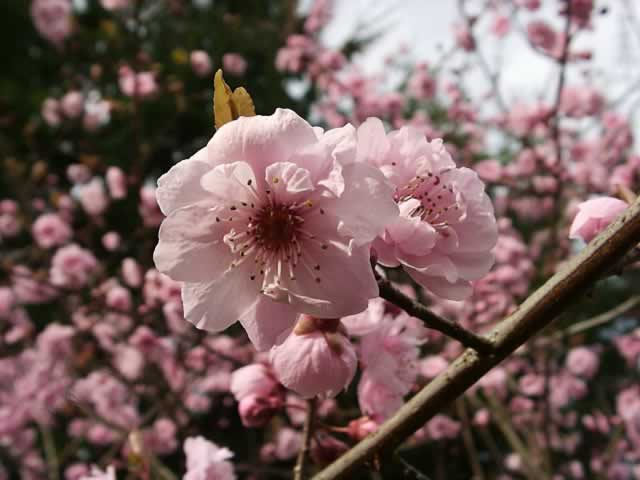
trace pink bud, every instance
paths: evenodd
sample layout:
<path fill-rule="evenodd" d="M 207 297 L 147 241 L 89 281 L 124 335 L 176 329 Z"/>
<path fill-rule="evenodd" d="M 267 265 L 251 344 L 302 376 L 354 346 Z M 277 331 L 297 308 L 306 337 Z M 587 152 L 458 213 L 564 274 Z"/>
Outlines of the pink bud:
<path fill-rule="evenodd" d="M 347 434 L 352 438 L 357 441 L 361 440 L 365 437 L 374 432 L 378 430 L 379 424 L 368 417 L 364 416 L 357 419 L 353 420 L 348 424 L 347 429 Z"/>
<path fill-rule="evenodd" d="M 209 74 L 212 70 L 212 65 L 210 57 L 206 51 L 200 50 L 196 50 L 191 52 L 190 57 L 190 62 L 193 69 L 196 75 L 203 77 Z"/>
<path fill-rule="evenodd" d="M 61 100 L 60 104 L 62 112 L 69 118 L 75 118 L 79 117 L 82 113 L 84 109 L 84 97 L 81 92 L 77 91 L 71 91 L 64 95 Z"/>
<path fill-rule="evenodd" d="M 56 99 L 48 98 L 43 102 L 41 110 L 41 114 L 46 123 L 51 127 L 56 127 L 61 124 L 60 107 L 59 103 Z"/>
<path fill-rule="evenodd" d="M 122 263 L 121 269 L 121 273 L 124 281 L 127 285 L 134 288 L 139 287 L 142 283 L 142 272 L 140 267 L 138 263 L 132 258 L 125 258 Z"/>
<path fill-rule="evenodd" d="M 628 207 L 628 204 L 621 200 L 610 197 L 600 197 L 583 202 L 578 205 L 578 213 L 572 223 L 569 237 L 574 239 L 579 238 L 586 242 L 590 242 L 594 238 L 602 231 L 623 211 Z"/>
<path fill-rule="evenodd" d="M 114 251 L 119 247 L 121 243 L 121 239 L 120 235 L 116 232 L 107 232 L 102 238 L 102 243 L 105 249 L 109 251 Z"/>
<path fill-rule="evenodd" d="M 599 365 L 599 360 L 596 354 L 588 348 L 584 347 L 576 347 L 571 350 L 567 356 L 566 363 L 568 370 L 575 375 L 588 379 L 593 377 L 597 372 Z"/>
<path fill-rule="evenodd" d="M 224 71 L 237 76 L 243 75 L 246 70 L 247 66 L 247 62 L 240 54 L 236 53 L 228 53 L 223 55 L 222 62 Z"/>
<path fill-rule="evenodd" d="M 106 181 L 111 197 L 115 199 L 121 199 L 126 197 L 127 191 L 127 183 L 126 178 L 124 172 L 120 168 L 116 167 L 108 167 L 106 174 Z"/>
<path fill-rule="evenodd" d="M 231 376 L 230 385 L 230 390 L 238 402 L 250 395 L 262 397 L 266 397 L 271 395 L 278 389 L 278 384 L 270 368 L 263 364 L 251 364 L 234 371 Z"/>
<path fill-rule="evenodd" d="M 239 413 L 242 422 L 245 427 L 260 427 L 265 425 L 282 406 L 282 399 L 280 396 L 262 397 L 255 394 L 251 394 L 242 398 L 239 403 L 238 408 Z"/>
<path fill-rule="evenodd" d="M 356 351 L 351 343 L 345 336 L 338 332 L 325 332 L 317 330 L 308 333 L 300 334 L 292 332 L 283 343 L 272 348 L 269 356 L 277 377 L 281 383 L 305 398 L 309 398 L 319 395 L 332 397 L 348 386 L 355 374 L 357 363 Z"/>

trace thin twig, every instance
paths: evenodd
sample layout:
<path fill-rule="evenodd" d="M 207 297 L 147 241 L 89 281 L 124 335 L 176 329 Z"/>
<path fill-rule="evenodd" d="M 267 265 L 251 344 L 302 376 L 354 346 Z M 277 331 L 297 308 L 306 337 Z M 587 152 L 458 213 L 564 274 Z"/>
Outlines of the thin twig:
<path fill-rule="evenodd" d="M 307 413 L 303 429 L 303 435 L 301 448 L 299 452 L 294 470 L 294 480 L 305 480 L 306 477 L 308 456 L 310 450 L 311 438 L 312 440 L 316 410 L 316 398 L 307 400 Z"/>
<path fill-rule="evenodd" d="M 551 343 L 553 340 L 557 340 L 579 334 L 589 330 L 609 323 L 616 318 L 634 308 L 640 304 L 640 294 L 630 298 L 621 304 L 610 310 L 601 314 L 580 322 L 576 323 L 565 329 L 557 332 L 550 336 L 540 340 L 540 343 L 545 344 Z"/>
<path fill-rule="evenodd" d="M 508 413 L 496 398 L 492 395 L 487 395 L 487 406 L 491 412 L 496 424 L 509 444 L 520 457 L 523 463 L 523 467 L 527 473 L 527 478 L 534 480 L 541 480 L 549 477 L 544 472 L 533 463 L 530 453 L 525 444 L 518 434 L 514 429 L 509 417 Z"/>
<path fill-rule="evenodd" d="M 456 323 L 441 317 L 432 312 L 425 306 L 419 302 L 407 296 L 394 287 L 386 280 L 378 276 L 379 296 L 403 309 L 406 313 L 423 321 L 427 327 L 438 331 L 462 343 L 465 347 L 472 348 L 482 355 L 491 355 L 494 351 L 494 346 L 490 340 L 465 329 Z"/>
<path fill-rule="evenodd" d="M 463 426 L 462 433 L 462 437 L 465 448 L 473 474 L 473 480 L 484 480 L 485 476 L 481 465 L 478 458 L 478 453 L 474 443 L 473 436 L 471 432 L 470 423 L 464 398 L 458 398 L 456 401 L 456 408 L 458 416 L 459 416 Z"/>
<path fill-rule="evenodd" d="M 412 474 L 416 480 L 431 480 L 431 478 L 422 472 L 412 465 L 402 457 L 398 453 L 394 457 L 395 461 L 396 460 L 404 467 L 407 472 Z"/>
<path fill-rule="evenodd" d="M 558 84 L 556 92 L 553 110 L 553 121 L 551 134 L 555 148 L 556 160 L 559 166 L 562 166 L 562 151 L 560 141 L 560 105 L 562 98 L 562 93 L 564 88 L 571 38 L 571 14 L 572 0 L 568 0 L 567 3 L 566 19 L 564 31 L 564 44 L 559 61 L 560 69 Z"/>
<path fill-rule="evenodd" d="M 357 468 L 380 451 L 394 449 L 444 407 L 450 404 L 496 365 L 554 320 L 561 312 L 581 298 L 584 294 L 607 270 L 640 242 L 640 200 L 637 200 L 603 232 L 536 291 L 514 312 L 494 328 L 489 336 L 495 343 L 496 353 L 491 356 L 481 356 L 469 348 L 441 374 L 399 409 L 397 413 L 372 434 L 367 437 L 317 475 L 314 480 L 350 478 Z"/>
<path fill-rule="evenodd" d="M 45 456 L 48 469 L 48 475 L 51 480 L 59 480 L 59 461 L 54 439 L 51 431 L 46 425 L 39 425 L 40 432 L 41 432 Z"/>

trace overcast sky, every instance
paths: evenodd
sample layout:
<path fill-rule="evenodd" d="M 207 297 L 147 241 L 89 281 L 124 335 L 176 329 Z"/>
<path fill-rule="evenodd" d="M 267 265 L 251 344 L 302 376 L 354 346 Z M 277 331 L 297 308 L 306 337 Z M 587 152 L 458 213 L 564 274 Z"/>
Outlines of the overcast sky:
<path fill-rule="evenodd" d="M 434 63 L 439 56 L 438 46 L 451 47 L 453 40 L 451 29 L 457 18 L 457 0 L 335 0 L 336 10 L 334 19 L 324 32 L 324 39 L 328 44 L 338 45 L 355 32 L 362 33 L 362 25 L 375 25 L 365 31 L 383 30 L 387 33 L 357 60 L 369 72 L 380 71 L 385 57 L 398 51 L 399 45 L 406 45 L 414 59 Z M 594 15 L 594 28 L 592 32 L 582 33 L 576 41 L 576 46 L 590 47 L 594 54 L 594 63 L 599 73 L 595 80 L 597 85 L 604 85 L 613 97 L 633 79 L 640 77 L 640 57 L 636 52 L 640 51 L 640 31 L 632 32 L 629 26 L 629 10 L 624 8 L 626 1 L 640 12 L 639 0 L 594 0 L 599 11 L 604 6 L 609 12 L 605 15 Z M 501 91 L 506 99 L 552 93 L 556 77 L 553 63 L 529 49 L 519 33 L 514 33 L 498 44 L 491 35 L 485 34 L 479 41 L 489 62 L 494 66 L 501 64 L 503 73 L 500 82 Z M 535 14 L 522 16 L 520 28 L 533 18 L 555 18 L 554 11 L 559 4 L 559 0 L 542 0 L 543 9 Z M 580 83 L 581 68 L 572 67 L 570 74 L 570 83 Z M 488 24 L 481 24 L 477 27 L 479 32 L 488 31 Z M 555 24 L 558 29 L 562 29 L 562 24 Z"/>

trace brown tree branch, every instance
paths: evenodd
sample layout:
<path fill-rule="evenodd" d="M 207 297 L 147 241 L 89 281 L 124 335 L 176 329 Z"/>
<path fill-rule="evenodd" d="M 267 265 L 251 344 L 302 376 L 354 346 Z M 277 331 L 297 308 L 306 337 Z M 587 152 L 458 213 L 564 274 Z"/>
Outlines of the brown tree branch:
<path fill-rule="evenodd" d="M 361 465 L 383 450 L 389 451 L 394 449 L 445 406 L 449 405 L 491 369 L 555 319 L 563 310 L 576 301 L 614 264 L 619 260 L 640 241 L 640 200 L 637 200 L 602 233 L 535 292 L 513 313 L 494 328 L 488 337 L 493 340 L 497 354 L 490 356 L 481 356 L 473 350 L 468 349 L 442 373 L 404 405 L 395 415 L 381 426 L 378 431 L 367 437 L 345 454 L 313 478 L 317 480 L 348 478 Z"/>
<path fill-rule="evenodd" d="M 466 347 L 471 348 L 484 355 L 488 355 L 494 353 L 494 345 L 490 340 L 465 329 L 456 323 L 439 316 L 432 312 L 425 306 L 419 302 L 407 296 L 393 286 L 385 279 L 378 276 L 379 296 L 403 309 L 406 313 L 423 321 L 427 327 L 438 331 L 460 342 Z"/>

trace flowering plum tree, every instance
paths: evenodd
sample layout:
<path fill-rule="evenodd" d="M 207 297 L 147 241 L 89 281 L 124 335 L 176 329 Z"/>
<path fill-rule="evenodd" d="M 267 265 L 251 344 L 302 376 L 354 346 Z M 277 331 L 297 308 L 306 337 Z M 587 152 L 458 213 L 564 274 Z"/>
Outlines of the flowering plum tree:
<path fill-rule="evenodd" d="M 637 45 L 637 5 L 624 0 L 460 0 L 449 47 L 419 64 L 403 49 L 388 59 L 383 72 L 367 73 L 354 55 L 369 46 L 364 34 L 333 48 L 321 40 L 336 7 L 330 0 L 259 2 L 216 0 L 7 0 L 0 20 L 4 71 L 0 92 L 0 479 L 107 480 L 123 479 L 206 480 L 313 478 L 640 479 L 640 298 L 637 291 L 640 232 L 640 167 L 633 127 L 638 80 L 625 80 L 619 94 L 609 87 L 614 72 L 598 75 L 590 40 L 602 33 L 601 20 L 614 15 L 625 20 L 614 33 Z M 507 96 L 500 66 L 487 53 L 514 40 L 550 67 L 549 89 L 539 95 Z"/>

